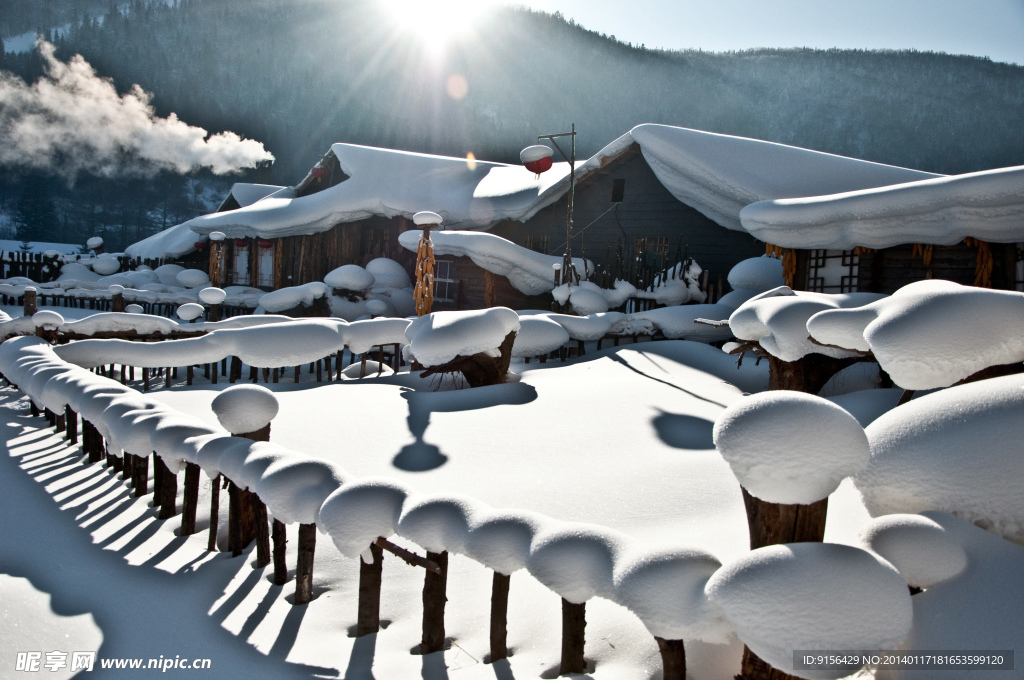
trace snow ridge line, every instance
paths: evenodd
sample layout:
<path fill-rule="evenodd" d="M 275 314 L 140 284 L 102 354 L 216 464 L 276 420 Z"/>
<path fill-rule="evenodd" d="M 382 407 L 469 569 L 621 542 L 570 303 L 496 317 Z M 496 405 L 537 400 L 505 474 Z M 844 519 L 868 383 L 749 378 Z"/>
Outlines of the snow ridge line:
<path fill-rule="evenodd" d="M 494 509 L 477 500 L 463 496 L 418 494 L 388 479 L 356 479 L 336 465 L 275 444 L 234 437 L 116 382 L 64 361 L 43 339 L 27 335 L 0 344 L 0 372 L 38 405 L 59 414 L 68 406 L 93 424 L 111 447 L 144 457 L 155 451 L 173 471 L 188 461 L 199 465 L 211 478 L 223 473 L 239 486 L 257 493 L 275 517 L 286 523 L 315 523 L 321 532 L 329 535 L 341 553 L 352 558 L 363 553 L 380 536 L 401 535 L 431 552 L 449 551 L 463 554 L 503 574 L 526 568 L 538 581 L 568 601 L 579 604 L 597 595 L 633 610 L 653 635 L 669 640 L 694 639 L 710 642 L 727 642 L 732 629 L 718 606 L 705 594 L 705 585 L 722 563 L 702 550 L 682 546 L 653 549 L 617 531 L 596 525 L 564 522 L 535 513 Z"/>

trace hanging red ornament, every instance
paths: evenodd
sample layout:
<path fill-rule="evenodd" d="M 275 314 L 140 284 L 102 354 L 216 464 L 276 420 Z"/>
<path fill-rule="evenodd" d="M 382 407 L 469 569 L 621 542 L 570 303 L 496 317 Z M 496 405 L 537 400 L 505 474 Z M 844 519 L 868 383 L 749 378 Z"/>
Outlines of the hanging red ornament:
<path fill-rule="evenodd" d="M 266 239 L 260 239 L 258 242 L 259 247 L 263 249 L 268 249 L 273 247 L 273 241 Z"/>
<path fill-rule="evenodd" d="M 246 248 L 249 244 L 248 240 L 239 238 L 240 239 L 235 239 L 234 243 L 237 248 Z"/>
<path fill-rule="evenodd" d="M 550 169 L 553 163 L 551 157 L 545 157 L 535 161 L 525 163 L 526 168 L 538 175 Z"/>
<path fill-rule="evenodd" d="M 318 179 L 326 178 L 330 173 L 329 169 L 326 167 L 318 164 L 312 168 L 311 172 L 312 176 Z"/>
<path fill-rule="evenodd" d="M 207 242 L 205 241 L 197 241 L 194 243 L 194 247 L 198 250 L 204 250 L 207 246 Z"/>

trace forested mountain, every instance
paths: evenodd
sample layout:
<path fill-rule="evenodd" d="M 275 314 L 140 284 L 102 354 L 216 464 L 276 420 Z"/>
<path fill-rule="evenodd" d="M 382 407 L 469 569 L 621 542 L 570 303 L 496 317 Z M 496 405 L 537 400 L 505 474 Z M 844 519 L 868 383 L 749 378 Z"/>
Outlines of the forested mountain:
<path fill-rule="evenodd" d="M 365 0 L 176 0 L 172 3 L 135 1 L 90 16 L 86 10 L 65 29 L 52 34 L 61 60 L 80 53 L 103 75 L 112 77 L 121 91 L 136 83 L 154 94 L 153 103 L 161 116 L 174 112 L 186 122 L 214 131 L 229 130 L 260 141 L 277 157 L 270 181 L 287 185 L 298 181 L 332 142 L 339 141 L 514 162 L 520 149 L 541 134 L 565 131 L 575 121 L 582 157 L 591 154 L 638 123 L 656 122 L 753 137 L 941 173 L 957 173 L 1024 163 L 1024 68 L 978 58 L 909 51 L 813 50 L 757 50 L 734 53 L 648 50 L 585 29 L 559 16 L 522 9 L 497 9 L 437 55 L 424 41 L 394 26 L 390 15 Z M 88 214 L 120 214 L 107 238 L 120 246 L 188 212 L 181 198 L 184 179 L 164 177 L 156 183 L 81 179 L 72 190 L 59 183 L 45 183 L 56 198 L 69 203 L 110 195 Z M 5 55 L 4 67 L 29 80 L 39 76 L 43 63 L 37 54 Z M 7 171 L 0 202 L 16 203 L 24 184 L 19 173 Z M 126 201 L 136 196 L 138 217 L 123 217 L 133 209 L 107 210 L 107 200 Z M 181 206 L 155 225 L 151 205 Z M 69 219 L 65 239 L 89 232 L 80 219 Z"/>

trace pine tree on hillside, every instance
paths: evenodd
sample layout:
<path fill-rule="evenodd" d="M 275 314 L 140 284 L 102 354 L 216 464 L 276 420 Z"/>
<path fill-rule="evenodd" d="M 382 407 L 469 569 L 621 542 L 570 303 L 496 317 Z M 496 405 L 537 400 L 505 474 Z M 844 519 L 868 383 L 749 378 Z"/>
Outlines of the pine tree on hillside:
<path fill-rule="evenodd" d="M 54 241 L 58 228 L 58 217 L 57 210 L 48 186 L 45 181 L 29 181 L 24 185 L 18 200 L 13 217 L 13 222 L 16 229 L 16 237 L 24 241 Z"/>

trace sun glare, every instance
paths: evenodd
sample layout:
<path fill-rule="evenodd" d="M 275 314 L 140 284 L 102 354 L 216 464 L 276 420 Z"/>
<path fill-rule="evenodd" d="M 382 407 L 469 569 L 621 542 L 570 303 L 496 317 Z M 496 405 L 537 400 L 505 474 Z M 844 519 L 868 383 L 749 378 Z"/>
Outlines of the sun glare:
<path fill-rule="evenodd" d="M 397 25 L 415 34 L 429 45 L 441 47 L 454 38 L 468 31 L 479 16 L 493 4 L 484 0 L 383 0 L 384 5 L 394 17 Z"/>

